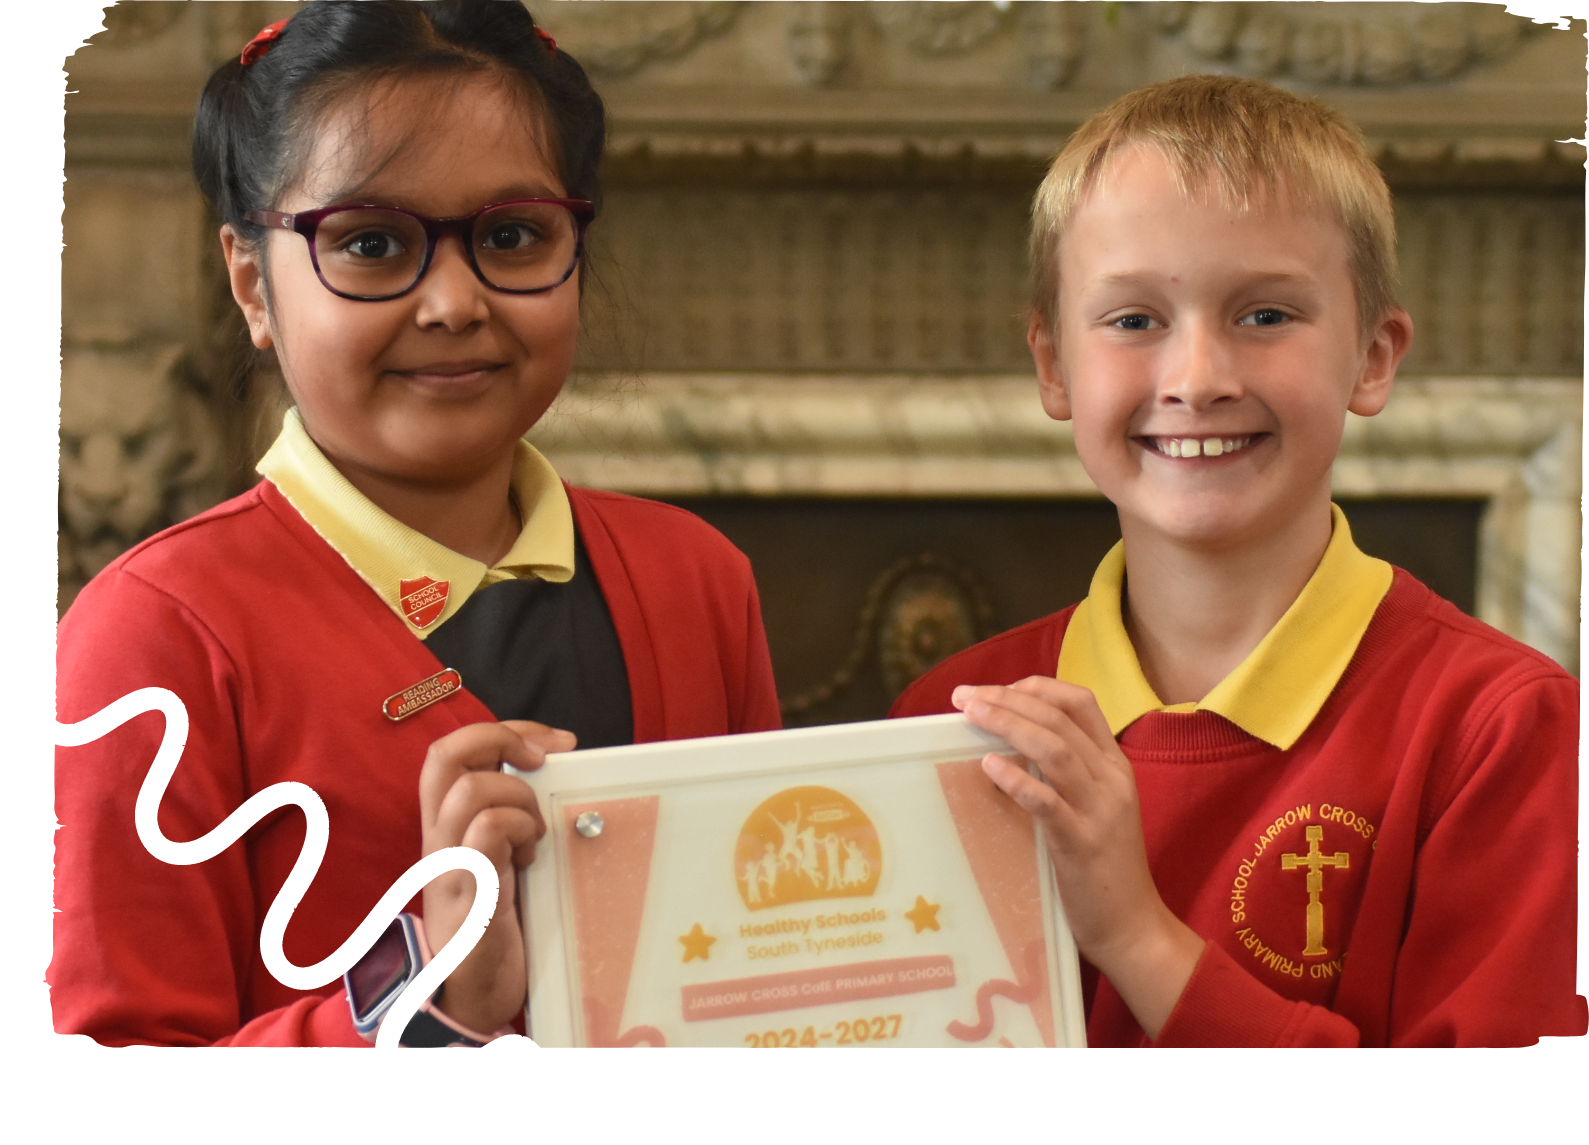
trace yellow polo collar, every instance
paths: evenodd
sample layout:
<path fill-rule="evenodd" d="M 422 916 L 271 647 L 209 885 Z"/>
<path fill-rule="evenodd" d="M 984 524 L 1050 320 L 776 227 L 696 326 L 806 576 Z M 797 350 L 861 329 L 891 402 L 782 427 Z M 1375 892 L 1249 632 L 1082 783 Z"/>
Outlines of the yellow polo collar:
<path fill-rule="evenodd" d="M 1062 639 L 1057 678 L 1092 690 L 1115 736 L 1143 715 L 1153 711 L 1188 712 L 1202 710 L 1217 712 L 1253 736 L 1283 750 L 1289 749 L 1313 721 L 1344 672 L 1382 599 L 1392 586 L 1393 570 L 1385 561 L 1367 556 L 1353 543 L 1346 517 L 1332 504 L 1332 536 L 1321 562 L 1295 601 L 1247 658 L 1197 703 L 1163 705 L 1146 680 L 1123 623 L 1120 605 L 1126 564 L 1121 542 L 1104 557 L 1093 578 L 1087 598 L 1076 608 Z"/>
<path fill-rule="evenodd" d="M 272 482 L 313 528 L 348 562 L 417 637 L 425 638 L 453 616 L 477 589 L 503 580 L 535 577 L 558 584 L 570 580 L 574 570 L 574 524 L 566 493 L 552 465 L 527 442 L 518 442 L 510 484 L 524 519 L 520 535 L 506 556 L 493 567 L 452 551 L 391 517 L 363 495 L 331 464 L 309 436 L 295 408 L 287 412 L 280 435 L 258 464 L 257 471 Z"/>

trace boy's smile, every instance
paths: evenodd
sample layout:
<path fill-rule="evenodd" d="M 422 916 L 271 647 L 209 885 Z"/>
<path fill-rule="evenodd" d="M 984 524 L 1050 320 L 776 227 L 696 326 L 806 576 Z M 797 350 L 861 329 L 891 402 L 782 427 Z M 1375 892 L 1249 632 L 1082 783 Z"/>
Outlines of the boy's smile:
<path fill-rule="evenodd" d="M 1245 448 L 1263 435 L 1248 435 L 1233 437 L 1151 437 L 1143 439 L 1155 449 L 1170 457 L 1190 459 L 1202 456 L 1210 459 L 1224 455 L 1231 455 Z"/>
<path fill-rule="evenodd" d="M 1116 154 L 1069 220 L 1059 247 L 1058 338 L 1034 321 L 1031 339 L 1049 415 L 1073 421 L 1077 452 L 1089 474 L 1119 510 L 1126 535 L 1145 528 L 1167 540 L 1222 549 L 1310 522 L 1320 551 L 1328 535 L 1330 475 L 1348 411 L 1375 414 L 1388 398 L 1395 367 L 1410 341 L 1411 323 L 1400 310 L 1387 315 L 1364 342 L 1343 228 L 1333 218 L 1259 186 L 1247 210 L 1232 206 L 1213 187 L 1189 198 L 1178 186 L 1168 163 L 1151 147 L 1136 145 Z"/>

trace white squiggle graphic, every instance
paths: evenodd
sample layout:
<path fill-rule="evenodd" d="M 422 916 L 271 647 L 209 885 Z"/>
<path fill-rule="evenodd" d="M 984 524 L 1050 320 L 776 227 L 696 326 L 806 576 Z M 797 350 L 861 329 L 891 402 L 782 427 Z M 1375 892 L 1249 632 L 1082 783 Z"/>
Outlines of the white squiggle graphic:
<path fill-rule="evenodd" d="M 467 847 L 448 847 L 424 857 L 402 874 L 338 950 L 312 966 L 300 967 L 287 960 L 282 945 L 285 928 L 323 862 L 329 831 L 328 816 L 320 796 L 300 781 L 276 783 L 255 794 L 207 834 L 186 843 L 167 839 L 157 826 L 158 809 L 187 743 L 189 720 L 184 703 L 169 689 L 150 687 L 131 692 L 81 722 L 55 725 L 58 746 L 79 746 L 99 739 L 136 716 L 151 711 L 163 712 L 166 723 L 161 743 L 137 797 L 134 820 L 139 840 L 155 858 L 172 865 L 195 865 L 218 855 L 274 810 L 287 806 L 299 806 L 306 818 L 306 836 L 297 861 L 267 911 L 260 933 L 260 952 L 268 971 L 291 989 L 313 990 L 336 981 L 371 948 L 406 903 L 436 876 L 460 869 L 474 874 L 476 886 L 473 904 L 458 931 L 404 990 L 388 1012 L 377 1035 L 376 1049 L 395 1048 L 410 1019 L 477 944 L 493 916 L 500 890 L 496 870 L 485 854 Z"/>

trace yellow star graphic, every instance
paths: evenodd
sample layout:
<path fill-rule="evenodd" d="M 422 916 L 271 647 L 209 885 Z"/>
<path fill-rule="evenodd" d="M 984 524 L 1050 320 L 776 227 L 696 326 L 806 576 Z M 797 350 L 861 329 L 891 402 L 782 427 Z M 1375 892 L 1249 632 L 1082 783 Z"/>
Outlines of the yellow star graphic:
<path fill-rule="evenodd" d="M 680 936 L 679 940 L 685 947 L 683 961 L 687 962 L 695 958 L 709 960 L 709 947 L 715 942 L 717 938 L 705 934 L 700 924 L 696 922 L 688 934 Z"/>
<path fill-rule="evenodd" d="M 940 928 L 937 918 L 937 913 L 940 908 L 940 904 L 929 904 L 923 896 L 918 895 L 915 906 L 904 914 L 914 925 L 916 934 L 928 929 L 938 932 Z"/>

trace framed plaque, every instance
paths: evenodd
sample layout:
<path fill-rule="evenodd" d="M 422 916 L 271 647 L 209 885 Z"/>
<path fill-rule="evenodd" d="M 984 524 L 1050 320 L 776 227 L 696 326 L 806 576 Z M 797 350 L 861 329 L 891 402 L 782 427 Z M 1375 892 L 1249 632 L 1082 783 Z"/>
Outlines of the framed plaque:
<path fill-rule="evenodd" d="M 982 774 L 980 757 L 1008 746 L 954 714 L 553 754 L 536 772 L 511 771 L 534 788 L 549 828 L 521 885 L 529 969 L 528 1032 L 544 1046 L 1075 1046 L 1085 1044 L 1077 955 L 1057 898 L 1043 840 L 1031 819 Z"/>

